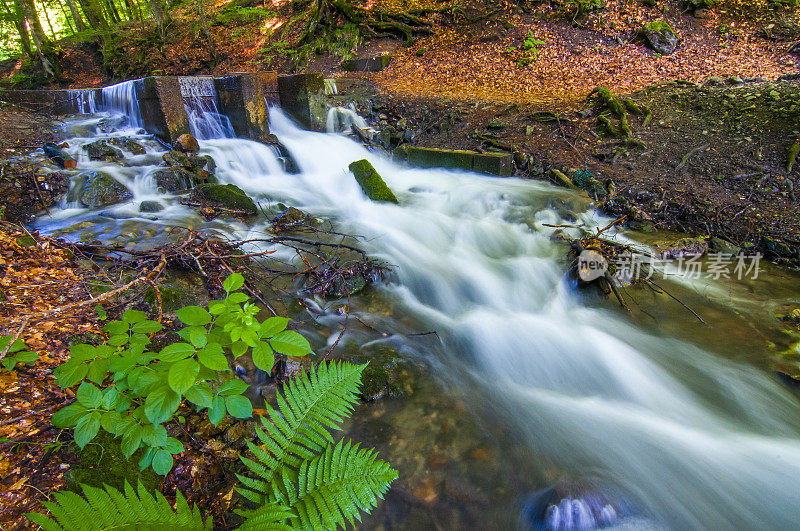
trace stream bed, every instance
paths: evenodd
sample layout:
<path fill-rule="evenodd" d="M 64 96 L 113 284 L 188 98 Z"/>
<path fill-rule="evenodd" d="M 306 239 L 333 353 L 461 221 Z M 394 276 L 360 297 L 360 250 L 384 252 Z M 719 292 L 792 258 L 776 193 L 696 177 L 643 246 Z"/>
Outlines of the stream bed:
<path fill-rule="evenodd" d="M 347 328 L 333 356 L 358 361 L 394 359 L 409 363 L 410 382 L 400 395 L 360 406 L 344 431 L 354 439 L 375 447 L 401 474 L 386 500 L 363 524 L 365 528 L 430 529 L 484 528 L 585 529 L 794 528 L 800 515 L 800 403 L 771 375 L 779 351 L 794 348 L 775 315 L 800 302 L 800 276 L 764 263 L 758 279 L 669 280 L 670 291 L 704 318 L 705 325 L 674 301 L 633 286 L 629 291 L 644 311 L 629 315 L 612 300 L 598 300 L 579 294 L 564 274 L 566 245 L 550 240 L 557 224 L 576 223 L 602 228 L 611 221 L 594 212 L 587 196 L 542 182 L 400 166 L 344 136 L 302 131 L 277 109 L 271 109 L 270 128 L 297 163 L 300 173 L 287 173 L 275 148 L 243 139 L 215 138 L 200 141 L 200 154 L 213 157 L 219 182 L 236 184 L 264 206 L 283 203 L 331 222 L 338 232 L 359 235 L 363 250 L 393 267 L 389 281 L 351 298 L 349 313 L 365 325 Z M 262 215 L 252 224 L 222 219 L 207 221 L 175 195 L 158 192 L 152 177 L 164 151 L 152 138 L 129 128 L 98 134 L 97 125 L 108 113 L 77 116 L 67 121 L 69 151 L 78 161 L 78 171 L 103 171 L 128 188 L 131 199 L 96 210 L 65 202 L 33 224 L 42 233 L 76 240 L 153 247 L 175 237 L 168 228 L 180 225 L 237 239 L 258 238 L 270 233 L 269 221 Z M 344 302 L 311 300 L 314 322 L 302 330 L 319 354 L 332 347 L 347 317 L 338 310 Z M 399 206 L 368 201 L 347 169 L 350 161 L 368 158 L 399 198 Z M 147 148 L 144 154 L 125 153 L 124 164 L 89 160 L 83 145 L 115 135 L 135 139 Z M 618 237 L 648 244 L 653 235 L 626 233 Z M 160 212 L 140 212 L 142 202 L 160 203 Z"/>

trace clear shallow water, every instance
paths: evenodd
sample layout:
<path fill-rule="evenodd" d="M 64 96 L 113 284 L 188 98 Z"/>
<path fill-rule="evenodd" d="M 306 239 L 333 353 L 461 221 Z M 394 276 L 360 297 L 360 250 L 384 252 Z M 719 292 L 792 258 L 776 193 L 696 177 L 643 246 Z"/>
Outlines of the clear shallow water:
<path fill-rule="evenodd" d="M 214 156 L 220 182 L 232 182 L 253 195 L 281 201 L 335 222 L 339 231 L 363 235 L 366 250 L 394 266 L 394 281 L 381 290 L 388 303 L 376 313 L 367 300 L 355 308 L 368 323 L 380 322 L 380 329 L 401 332 L 436 330 L 439 341 L 410 341 L 399 335 L 392 339 L 428 364 L 439 383 L 403 405 L 383 406 L 392 432 L 406 445 L 395 451 L 389 438 L 383 446 L 405 460 L 400 473 L 409 472 L 408 491 L 418 490 L 434 472 L 424 453 L 438 442 L 421 443 L 425 430 L 436 431 L 425 416 L 459 404 L 478 419 L 461 430 L 496 456 L 486 465 L 472 464 L 488 476 L 482 488 L 488 507 L 501 506 L 508 516 L 502 521 L 494 511 L 465 521 L 474 527 L 507 526 L 516 523 L 531 491 L 558 482 L 578 491 L 608 495 L 610 505 L 619 509 L 622 527 L 783 529 L 795 527 L 800 513 L 800 406 L 762 370 L 725 359 L 724 341 L 712 339 L 738 335 L 754 352 L 730 357 L 751 360 L 767 353 L 754 329 L 770 322 L 760 307 L 770 293 L 788 300 L 797 298 L 798 286 L 779 287 L 796 277 L 781 273 L 781 283 L 683 285 L 677 288 L 716 315 L 711 329 L 690 325 L 679 309 L 662 310 L 660 322 L 628 318 L 610 306 L 590 306 L 563 280 L 563 248 L 550 241 L 546 223 L 558 224 L 565 204 L 590 226 L 604 226 L 609 221 L 592 214 L 579 196 L 543 183 L 401 167 L 343 137 L 301 131 L 278 112 L 272 112 L 271 128 L 299 163 L 300 175 L 285 174 L 272 148 L 242 139 L 202 140 L 200 153 Z M 133 216 L 149 231 L 173 224 L 212 228 L 236 238 L 264 233 L 266 225 L 205 223 L 175 198 L 157 194 L 148 175 L 157 159 L 155 147 L 135 168 L 105 169 L 134 192 L 133 202 L 108 209 L 119 216 Z M 400 206 L 368 202 L 347 170 L 349 162 L 368 157 L 400 199 Z M 80 220 L 105 227 L 113 237 L 136 238 L 136 234 L 113 232 L 122 221 L 67 206 L 37 224 L 43 231 L 61 228 Z M 146 216 L 135 213 L 139 200 L 156 198 L 169 206 L 164 212 Z M 463 519 L 438 520 L 434 510 L 429 521 L 450 529 L 464 525 Z M 318 320 L 332 328 L 343 319 L 333 311 Z M 352 428 L 369 434 L 368 409 Z M 420 413 L 420 433 L 409 432 L 415 407 Z M 467 460 L 454 477 L 469 477 Z M 425 518 L 402 524 L 418 528 Z M 79 158 L 80 168 L 98 164 Z M 663 300 L 648 307 L 666 308 L 669 303 Z M 502 489 L 504 478 L 515 488 Z M 468 447 L 458 456 L 472 456 Z M 464 413 L 448 412 L 456 420 Z M 355 331 L 344 340 L 359 338 Z"/>

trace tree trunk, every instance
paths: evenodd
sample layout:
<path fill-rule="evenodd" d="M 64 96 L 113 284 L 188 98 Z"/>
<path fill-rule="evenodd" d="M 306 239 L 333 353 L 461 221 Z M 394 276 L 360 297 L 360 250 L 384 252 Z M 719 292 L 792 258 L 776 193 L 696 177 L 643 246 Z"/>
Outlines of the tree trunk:
<path fill-rule="evenodd" d="M 72 21 L 70 20 L 71 18 L 63 2 L 57 0 L 56 2 L 59 7 L 69 30 L 70 34 L 75 34 L 77 30 L 75 28 Z"/>
<path fill-rule="evenodd" d="M 161 27 L 165 26 L 169 19 L 168 13 L 165 0 L 150 0 L 151 9 L 152 9 L 153 16 L 157 24 Z"/>
<path fill-rule="evenodd" d="M 108 18 L 115 23 L 120 23 L 121 19 L 115 5 L 112 0 L 105 0 L 106 11 L 108 14 Z"/>
<path fill-rule="evenodd" d="M 81 6 L 89 25 L 92 29 L 103 30 L 108 28 L 108 24 L 97 1 L 98 0 L 77 0 Z"/>
<path fill-rule="evenodd" d="M 77 31 L 85 31 L 88 27 L 81 17 L 80 12 L 74 0 L 66 0 L 67 5 L 71 14 L 73 20 Z"/>
<path fill-rule="evenodd" d="M 14 1 L 10 7 L 7 0 L 2 0 L 4 9 L 8 14 L 8 18 L 12 20 L 19 36 L 19 41 L 22 49 L 26 55 L 32 59 L 34 58 L 33 50 L 31 46 L 30 36 L 25 23 L 24 15 L 21 10 Z"/>
<path fill-rule="evenodd" d="M 51 43 L 44 32 L 35 7 L 32 0 L 17 0 L 16 4 L 20 7 L 28 22 L 35 45 L 44 70 L 47 74 L 56 78 L 60 78 L 60 69 L 52 47 Z"/>
<path fill-rule="evenodd" d="M 46 7 L 42 0 L 42 9 L 40 10 L 37 9 L 37 13 L 44 12 L 45 20 L 49 28 L 51 37 L 54 42 L 57 38 L 54 27 L 51 21 Z M 36 4 L 34 2 L 34 8 L 36 8 Z"/>

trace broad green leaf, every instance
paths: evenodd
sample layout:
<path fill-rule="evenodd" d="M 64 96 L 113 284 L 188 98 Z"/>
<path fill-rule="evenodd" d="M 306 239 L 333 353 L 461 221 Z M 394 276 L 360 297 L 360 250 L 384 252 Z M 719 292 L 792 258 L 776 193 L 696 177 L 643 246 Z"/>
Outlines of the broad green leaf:
<path fill-rule="evenodd" d="M 147 420 L 154 424 L 159 424 L 168 420 L 174 413 L 177 409 L 180 403 L 180 396 L 168 386 L 162 385 L 151 392 L 145 400 L 144 411 Z"/>
<path fill-rule="evenodd" d="M 16 353 L 26 349 L 27 347 L 26 343 L 22 340 L 21 339 L 17 339 L 9 348 L 8 353 Z"/>
<path fill-rule="evenodd" d="M 231 293 L 225 300 L 225 303 L 229 305 L 237 305 L 247 301 L 250 298 L 246 294 L 239 292 L 235 293 Z"/>
<path fill-rule="evenodd" d="M 202 348 L 206 346 L 208 341 L 207 337 L 207 333 L 205 329 L 201 327 L 192 327 L 189 333 L 189 337 L 190 341 L 194 346 L 198 348 Z"/>
<path fill-rule="evenodd" d="M 101 411 L 94 411 L 86 414 L 79 419 L 74 430 L 74 441 L 81 449 L 96 436 L 100 429 Z"/>
<path fill-rule="evenodd" d="M 237 290 L 241 288 L 244 284 L 244 278 L 240 273 L 234 273 L 229 276 L 226 279 L 223 283 L 223 289 L 229 293 Z"/>
<path fill-rule="evenodd" d="M 238 379 L 234 378 L 221 385 L 218 391 L 218 394 L 223 396 L 236 395 L 241 395 L 248 388 L 248 384 Z"/>
<path fill-rule="evenodd" d="M 212 403 L 212 391 L 210 385 L 203 383 L 196 384 L 185 392 L 185 398 L 200 408 L 207 407 L 211 407 Z"/>
<path fill-rule="evenodd" d="M 58 384 L 63 388 L 70 387 L 81 381 L 86 377 L 88 370 L 88 365 L 85 361 L 73 358 L 69 360 L 55 369 L 55 374 Z"/>
<path fill-rule="evenodd" d="M 139 463 L 140 470 L 144 470 L 146 468 L 151 465 L 154 456 L 157 450 L 156 448 L 148 448 Z"/>
<path fill-rule="evenodd" d="M 144 312 L 136 310 L 128 310 L 123 313 L 122 320 L 123 322 L 132 324 L 142 322 L 147 320 L 147 316 Z"/>
<path fill-rule="evenodd" d="M 235 358 L 238 358 L 246 352 L 249 346 L 245 343 L 240 341 L 236 341 L 232 343 L 231 348 L 233 354 Z"/>
<path fill-rule="evenodd" d="M 126 458 L 130 458 L 140 446 L 143 431 L 141 426 L 137 424 L 125 433 L 121 441 L 121 447 L 123 454 Z"/>
<path fill-rule="evenodd" d="M 51 421 L 54 426 L 58 428 L 70 428 L 75 426 L 81 417 L 85 415 L 87 411 L 86 407 L 78 403 L 73 403 L 57 411 L 52 417 Z"/>
<path fill-rule="evenodd" d="M 98 385 L 102 383 L 105 378 L 107 373 L 108 361 L 107 359 L 99 358 L 88 364 L 87 378 Z"/>
<path fill-rule="evenodd" d="M 213 426 L 217 426 L 222 419 L 225 415 L 226 411 L 225 402 L 224 398 L 220 396 L 216 396 L 213 400 L 212 405 L 209 409 L 209 420 Z"/>
<path fill-rule="evenodd" d="M 163 348 L 158 355 L 159 359 L 168 362 L 173 362 L 181 360 L 193 355 L 196 351 L 195 347 L 187 343 L 180 342 L 171 344 Z"/>
<path fill-rule="evenodd" d="M 272 369 L 275 363 L 275 358 L 273 349 L 266 343 L 260 342 L 253 348 L 252 355 L 253 363 L 259 368 L 271 374 L 272 373 Z"/>
<path fill-rule="evenodd" d="M 112 321 L 103 326 L 103 330 L 112 335 L 116 335 L 127 334 L 130 326 L 128 323 L 120 321 Z"/>
<path fill-rule="evenodd" d="M 116 411 L 108 411 L 103 413 L 100 421 L 102 428 L 110 433 L 115 433 L 117 424 L 121 417 L 120 413 Z"/>
<path fill-rule="evenodd" d="M 116 408 L 118 404 L 120 399 L 120 395 L 119 391 L 116 386 L 112 386 L 107 388 L 102 391 L 102 395 L 103 395 L 101 404 L 104 409 L 109 410 Z"/>
<path fill-rule="evenodd" d="M 96 352 L 95 347 L 85 344 L 77 344 L 70 347 L 70 357 L 73 359 L 82 361 L 91 359 L 96 357 Z"/>
<path fill-rule="evenodd" d="M 99 389 L 94 385 L 84 381 L 79 387 L 76 394 L 77 402 L 87 408 L 97 408 L 101 407 L 102 401 L 102 395 Z"/>
<path fill-rule="evenodd" d="M 311 352 L 311 347 L 308 341 L 302 335 L 294 331 L 286 330 L 279 333 L 270 339 L 270 343 L 272 347 L 276 352 L 289 356 L 303 356 Z"/>
<path fill-rule="evenodd" d="M 229 369 L 229 364 L 228 360 L 223 353 L 222 347 L 217 343 L 209 343 L 206 347 L 198 351 L 198 360 L 205 366 L 216 371 L 223 371 Z"/>
<path fill-rule="evenodd" d="M 20 363 L 27 364 L 32 363 L 38 360 L 39 356 L 37 352 L 26 351 L 17 353 L 15 357 L 17 362 Z"/>
<path fill-rule="evenodd" d="M 252 405 L 249 399 L 241 395 L 225 396 L 225 402 L 228 413 L 234 417 L 239 418 L 248 418 L 252 416 Z"/>
<path fill-rule="evenodd" d="M 262 338 L 269 338 L 285 330 L 289 322 L 289 319 L 284 317 L 271 317 L 261 323 L 259 332 Z"/>
<path fill-rule="evenodd" d="M 177 393 L 182 394 L 194 385 L 200 368 L 199 364 L 195 360 L 190 358 L 176 362 L 170 369 L 168 375 L 168 382 L 171 388 Z"/>
<path fill-rule="evenodd" d="M 211 322 L 212 316 L 204 309 L 198 306 L 188 306 L 180 309 L 176 312 L 179 319 L 187 325 L 196 326 L 202 326 Z"/>
<path fill-rule="evenodd" d="M 160 449 L 155 452 L 152 461 L 152 467 L 155 472 L 160 475 L 166 475 L 171 469 L 173 465 L 173 458 L 170 452 L 164 449 Z"/>
<path fill-rule="evenodd" d="M 175 454 L 183 452 L 185 449 L 182 443 L 177 439 L 172 437 L 168 437 L 167 441 L 162 447 L 171 453 Z"/>
<path fill-rule="evenodd" d="M 162 446 L 167 443 L 168 437 L 166 429 L 161 425 L 143 425 L 142 438 L 143 442 L 150 446 L 157 447 Z"/>
<path fill-rule="evenodd" d="M 119 346 L 124 346 L 130 341 L 130 337 L 126 334 L 122 334 L 118 335 L 111 335 L 107 341 L 108 345 Z"/>
<path fill-rule="evenodd" d="M 225 312 L 227 307 L 224 303 L 218 301 L 214 301 L 209 304 L 209 313 L 213 315 L 219 315 Z"/>
<path fill-rule="evenodd" d="M 149 320 L 145 320 L 147 321 L 137 322 L 131 327 L 131 331 L 136 333 L 140 333 L 147 334 L 157 332 L 163 329 L 163 326 L 159 323 L 155 321 Z"/>

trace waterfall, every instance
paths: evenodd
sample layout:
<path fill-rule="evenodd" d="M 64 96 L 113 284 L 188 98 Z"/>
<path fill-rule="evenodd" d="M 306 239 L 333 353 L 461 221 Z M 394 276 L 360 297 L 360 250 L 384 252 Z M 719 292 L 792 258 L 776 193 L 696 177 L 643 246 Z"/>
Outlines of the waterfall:
<path fill-rule="evenodd" d="M 185 78 L 181 77 L 179 81 L 185 109 L 187 114 L 192 135 L 201 140 L 220 138 L 232 138 L 236 136 L 228 117 L 219 113 L 217 103 L 213 77 L 197 77 Z"/>
<path fill-rule="evenodd" d="M 352 108 L 341 107 L 337 106 L 329 109 L 327 115 L 327 122 L 326 129 L 328 133 L 333 133 L 350 132 L 353 126 L 361 128 L 359 129 L 372 131 L 363 117 L 362 117 Z"/>
<path fill-rule="evenodd" d="M 68 92 L 70 100 L 74 102 L 78 113 L 85 114 L 92 114 L 97 112 L 97 107 L 95 99 L 96 97 L 96 91 L 93 89 L 80 89 L 76 90 L 69 90 Z"/>
<path fill-rule="evenodd" d="M 110 86 L 102 88 L 102 102 L 100 110 L 127 115 L 131 127 L 135 129 L 142 128 L 143 124 L 135 88 L 135 83 L 139 80 L 129 80 Z"/>

